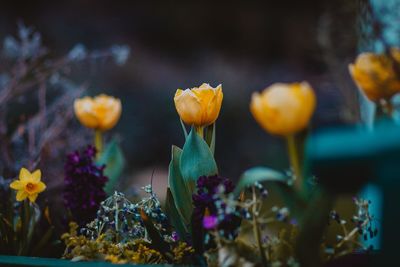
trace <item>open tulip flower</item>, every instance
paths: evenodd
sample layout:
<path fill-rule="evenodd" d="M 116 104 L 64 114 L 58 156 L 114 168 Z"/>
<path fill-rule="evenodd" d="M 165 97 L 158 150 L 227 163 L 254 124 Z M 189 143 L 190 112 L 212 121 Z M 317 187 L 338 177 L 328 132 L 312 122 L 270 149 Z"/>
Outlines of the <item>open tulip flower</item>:
<path fill-rule="evenodd" d="M 306 128 L 313 113 L 315 108 L 316 102 L 315 96 L 312 87 L 306 82 L 294 83 L 290 84 L 276 83 L 267 88 L 261 93 L 257 92 L 253 93 L 250 108 L 253 115 L 256 120 L 264 129 L 272 134 L 286 136 L 294 134 Z"/>
<path fill-rule="evenodd" d="M 74 103 L 74 108 L 75 114 L 81 124 L 87 127 L 95 130 L 95 144 L 99 156 L 104 148 L 103 147 L 102 132 L 110 129 L 114 127 L 117 123 L 121 115 L 122 109 L 121 101 L 119 99 L 103 94 L 93 97 L 84 97 L 80 99 L 76 99 Z"/>
<path fill-rule="evenodd" d="M 279 83 L 274 84 L 267 88 L 261 93 L 257 92 L 253 93 L 250 108 L 251 112 L 258 123 L 268 132 L 286 137 L 287 141 L 289 158 L 293 172 L 293 177 L 295 182 L 295 186 L 300 189 L 302 185 L 302 169 L 300 159 L 300 154 L 295 139 L 295 135 L 307 127 L 315 109 L 316 103 L 316 98 L 313 90 L 307 82 L 293 83 L 289 84 Z"/>
<path fill-rule="evenodd" d="M 98 130 L 105 131 L 110 129 L 114 127 L 118 121 L 120 117 L 122 109 L 121 102 L 119 99 L 103 94 L 101 94 L 93 98 L 89 97 L 84 97 L 80 99 L 75 99 L 74 106 L 75 114 L 80 122 L 86 127 Z"/>
<path fill-rule="evenodd" d="M 46 189 L 46 185 L 41 181 L 41 171 L 37 170 L 31 173 L 25 168 L 21 168 L 19 175 L 19 180 L 14 181 L 10 184 L 10 188 L 11 188 L 17 191 L 16 198 L 17 201 L 22 201 L 28 198 L 30 202 L 35 202 L 38 194 L 42 192 Z"/>
<path fill-rule="evenodd" d="M 221 108 L 223 97 L 222 86 L 220 85 L 214 88 L 208 84 L 204 83 L 199 87 L 195 87 L 191 89 L 182 90 L 178 89 L 174 97 L 175 106 L 178 113 L 182 121 L 188 125 L 192 125 L 196 127 L 201 128 L 210 125 L 214 123 L 218 117 Z"/>
<path fill-rule="evenodd" d="M 385 54 L 377 54 L 368 52 L 360 54 L 357 58 L 354 64 L 349 64 L 349 70 L 353 79 L 361 91 L 372 101 L 377 102 L 381 100 L 388 101 L 395 94 L 400 92 L 400 77 L 397 77 L 397 74 L 395 70 L 394 64 L 400 64 L 400 50 L 396 48 L 392 48 L 390 51 L 392 58 Z"/>

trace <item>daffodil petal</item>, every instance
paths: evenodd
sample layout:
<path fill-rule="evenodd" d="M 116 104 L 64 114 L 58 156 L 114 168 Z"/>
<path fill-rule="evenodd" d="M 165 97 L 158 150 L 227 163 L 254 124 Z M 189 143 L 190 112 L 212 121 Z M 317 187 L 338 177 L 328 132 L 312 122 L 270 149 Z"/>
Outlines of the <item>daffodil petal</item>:
<path fill-rule="evenodd" d="M 37 170 L 32 173 L 31 180 L 32 183 L 39 183 L 41 179 L 41 170 L 37 169 L 39 170 Z"/>
<path fill-rule="evenodd" d="M 39 193 L 43 192 L 46 188 L 46 186 L 43 182 L 39 182 L 38 184 L 37 182 L 36 188 L 37 186 L 36 192 Z"/>
<path fill-rule="evenodd" d="M 16 199 L 18 201 L 22 201 L 28 197 L 28 193 L 22 190 L 18 191 L 17 190 Z"/>
<path fill-rule="evenodd" d="M 34 194 L 28 195 L 28 197 L 30 201 L 31 202 L 35 202 L 38 196 L 38 194 L 36 193 Z"/>
<path fill-rule="evenodd" d="M 15 190 L 20 190 L 24 188 L 25 186 L 25 185 L 22 181 L 18 180 L 13 181 L 10 185 L 10 189 L 11 188 Z"/>
<path fill-rule="evenodd" d="M 19 179 L 22 181 L 28 181 L 30 179 L 31 175 L 31 174 L 27 169 L 23 167 L 24 168 L 21 168 L 19 175 Z"/>

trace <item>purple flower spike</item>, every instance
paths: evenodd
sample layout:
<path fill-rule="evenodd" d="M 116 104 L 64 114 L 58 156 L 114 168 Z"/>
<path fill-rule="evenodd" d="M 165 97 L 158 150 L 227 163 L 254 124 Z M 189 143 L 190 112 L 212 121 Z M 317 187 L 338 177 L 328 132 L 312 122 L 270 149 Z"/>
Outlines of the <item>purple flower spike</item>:
<path fill-rule="evenodd" d="M 216 228 L 218 224 L 218 220 L 216 216 L 211 215 L 209 216 L 204 216 L 203 221 L 203 226 L 204 228 L 209 230 L 212 229 Z"/>
<path fill-rule="evenodd" d="M 65 205 L 70 211 L 75 221 L 82 226 L 95 218 L 100 202 L 106 198 L 106 194 L 103 188 L 108 180 L 108 178 L 103 174 L 104 166 L 97 166 L 94 161 L 96 153 L 96 149 L 92 146 L 88 146 L 81 154 L 77 151 L 67 155 L 67 160 L 64 167 L 65 171 L 63 196 Z"/>

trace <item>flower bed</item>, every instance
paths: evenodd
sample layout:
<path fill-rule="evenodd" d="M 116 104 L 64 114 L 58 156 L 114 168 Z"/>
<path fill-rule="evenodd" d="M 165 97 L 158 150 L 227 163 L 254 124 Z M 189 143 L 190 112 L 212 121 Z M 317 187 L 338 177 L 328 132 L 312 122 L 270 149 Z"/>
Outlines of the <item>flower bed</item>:
<path fill-rule="evenodd" d="M 73 97 L 74 104 L 68 107 L 82 125 L 90 130 L 93 137 L 83 149 L 64 155 L 64 185 L 62 193 L 64 202 L 64 224 L 69 228 L 60 236 L 49 206 L 38 201 L 47 187 L 43 181 L 47 174 L 39 170 L 40 153 L 28 167 L 18 168 L 18 178 L 9 179 L 1 189 L 4 200 L 0 205 L 0 253 L 14 256 L 0 256 L 0 263 L 33 266 L 106 266 L 113 264 L 144 264 L 230 266 L 316 266 L 333 264 L 358 253 L 368 258 L 375 249 L 366 242 L 377 237 L 380 231 L 371 207 L 374 203 L 361 197 L 353 197 L 354 215 L 343 216 L 335 210 L 335 201 L 342 192 L 355 194 L 366 181 L 365 158 L 373 158 L 376 162 L 378 155 L 386 155 L 389 160 L 395 158 L 388 149 L 394 135 L 387 135 L 384 143 L 364 149 L 363 137 L 373 141 L 384 136 L 382 132 L 395 133 L 399 127 L 391 123 L 381 123 L 393 115 L 392 97 L 400 91 L 400 82 L 396 73 L 400 60 L 398 48 L 392 48 L 381 54 L 361 54 L 350 67 L 350 73 L 360 89 L 377 107 L 374 136 L 367 132 L 341 132 L 334 137 L 321 135 L 311 136 L 310 122 L 318 100 L 310 83 L 304 82 L 272 84 L 262 91 L 253 93 L 250 103 L 250 111 L 256 121 L 266 133 L 286 141 L 290 169 L 285 171 L 259 166 L 244 171 L 237 183 L 220 173 L 215 155 L 216 143 L 216 127 L 224 97 L 222 85 L 212 86 L 206 83 L 185 90 L 177 89 L 173 99 L 181 123 L 183 143 L 172 146 L 165 200 L 160 200 L 153 190 L 153 177 L 149 185 L 143 187 L 144 197 L 133 199 L 115 190 L 116 181 L 121 175 L 125 161 L 122 150 L 115 138 L 109 142 L 103 136 L 119 122 L 123 108 L 120 99 L 104 94 L 93 97 Z M 336 180 L 346 176 L 345 168 L 356 168 L 361 178 L 337 185 Z M 42 256 L 53 249 L 60 251 L 60 259 L 32 258 L 26 256 Z M 282 199 L 277 205 L 270 196 L 271 192 Z M 351 143 L 339 142 L 341 138 L 355 141 Z M 347 144 L 349 148 L 348 154 L 344 153 Z"/>

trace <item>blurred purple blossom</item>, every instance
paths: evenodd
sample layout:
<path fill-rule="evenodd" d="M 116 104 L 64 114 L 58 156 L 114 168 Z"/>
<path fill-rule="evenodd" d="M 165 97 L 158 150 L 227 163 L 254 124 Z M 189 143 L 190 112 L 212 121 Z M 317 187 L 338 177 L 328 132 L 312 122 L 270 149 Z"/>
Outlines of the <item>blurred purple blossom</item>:
<path fill-rule="evenodd" d="M 64 204 L 70 211 L 74 219 L 78 224 L 83 225 L 95 218 L 96 214 L 101 202 L 106 198 L 106 194 L 103 188 L 108 179 L 103 173 L 105 166 L 97 166 L 94 161 L 96 150 L 93 146 L 88 146 L 82 153 L 76 151 L 68 155 L 65 165 L 64 192 Z"/>
<path fill-rule="evenodd" d="M 218 220 L 217 216 L 211 215 L 209 216 L 204 216 L 203 221 L 203 227 L 208 230 L 216 228 L 216 227 L 218 224 Z"/>

